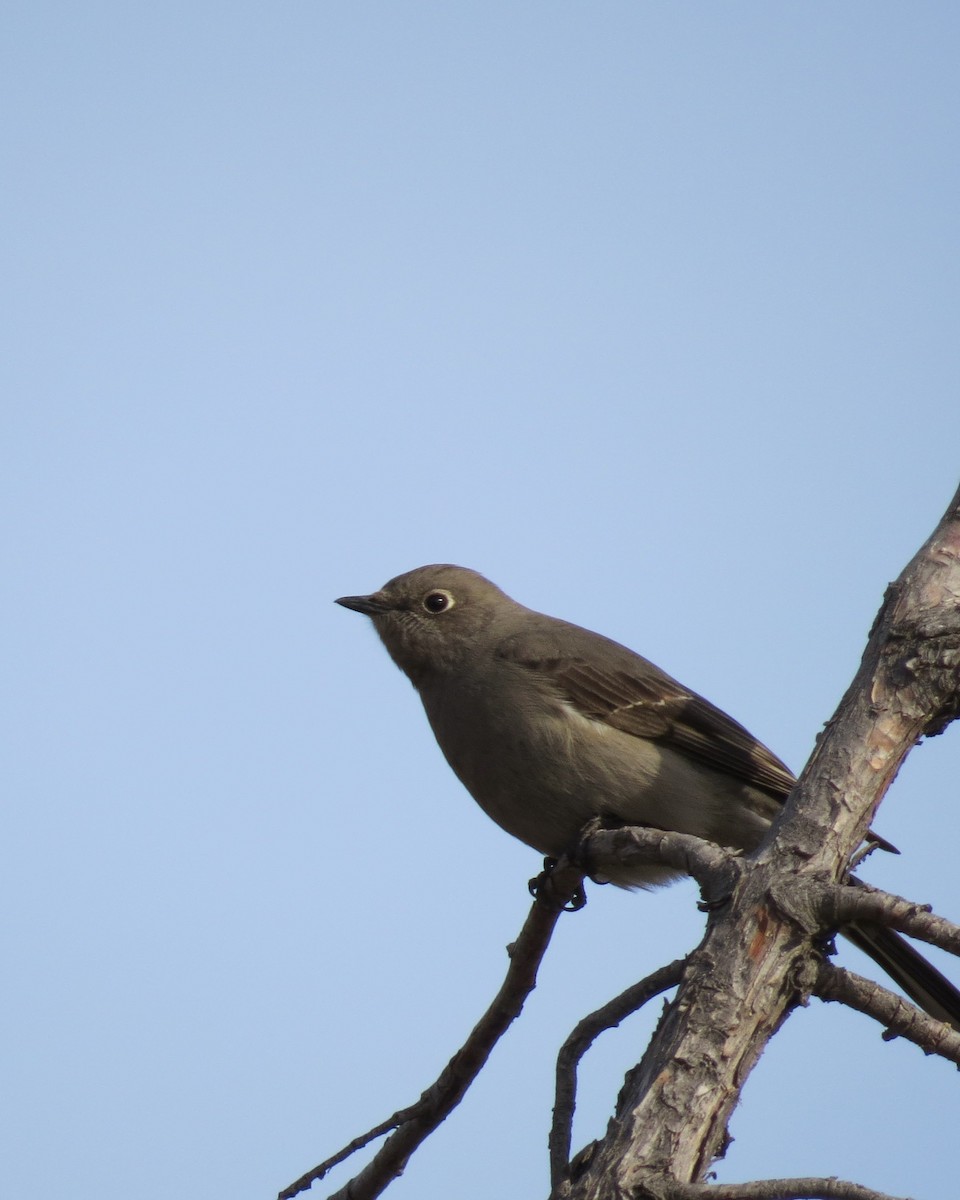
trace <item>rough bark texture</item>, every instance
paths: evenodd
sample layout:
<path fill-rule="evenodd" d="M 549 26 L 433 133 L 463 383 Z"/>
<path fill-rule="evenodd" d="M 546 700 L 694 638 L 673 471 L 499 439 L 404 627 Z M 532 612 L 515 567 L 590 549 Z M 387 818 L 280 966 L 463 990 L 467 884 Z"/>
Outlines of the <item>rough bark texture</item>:
<path fill-rule="evenodd" d="M 886 594 L 857 674 L 821 738 L 770 840 L 750 859 L 728 905 L 712 917 L 707 934 L 641 1062 L 627 1078 L 605 1138 L 577 1158 L 570 1178 L 553 1193 L 564 1200 L 627 1200 L 668 1195 L 667 1181 L 699 1182 L 725 1147 L 727 1123 L 745 1080 L 773 1033 L 816 983 L 818 964 L 811 947 L 820 921 L 807 903 L 791 903 L 790 879 L 838 880 L 869 826 L 877 806 L 912 746 L 922 737 L 941 732 L 960 709 L 960 491 L 939 526 Z"/>

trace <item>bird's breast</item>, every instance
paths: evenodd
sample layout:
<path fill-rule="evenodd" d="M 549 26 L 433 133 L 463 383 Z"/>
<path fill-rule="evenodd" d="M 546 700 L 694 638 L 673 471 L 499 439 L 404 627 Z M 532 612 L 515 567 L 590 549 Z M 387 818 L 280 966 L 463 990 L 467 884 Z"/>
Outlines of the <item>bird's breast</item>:
<path fill-rule="evenodd" d="M 484 811 L 504 829 L 544 854 L 559 855 L 572 845 L 583 825 L 597 813 L 617 814 L 648 789 L 659 771 L 660 753 L 652 743 L 633 738 L 585 714 L 550 687 L 543 687 L 520 673 L 495 680 L 460 679 L 422 688 L 421 696 L 436 739 L 454 772 Z"/>

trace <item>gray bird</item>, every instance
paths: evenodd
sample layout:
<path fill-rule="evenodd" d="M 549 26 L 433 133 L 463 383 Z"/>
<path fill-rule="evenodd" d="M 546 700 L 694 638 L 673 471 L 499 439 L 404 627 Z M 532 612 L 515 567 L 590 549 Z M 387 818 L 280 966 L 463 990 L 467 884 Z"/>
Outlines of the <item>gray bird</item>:
<path fill-rule="evenodd" d="M 429 565 L 399 576 L 371 595 L 341 597 L 336 603 L 370 617 L 389 654 L 418 690 L 435 737 L 450 766 L 481 808 L 505 830 L 543 854 L 557 857 L 574 846 L 582 827 L 595 816 L 698 836 L 731 848 L 750 851 L 758 845 L 796 780 L 786 766 L 732 718 L 633 651 L 603 636 L 521 606 L 477 572 L 452 565 Z M 862 948 L 926 1011 L 960 1030 L 960 992 L 900 936 L 882 927 L 845 927 L 844 934 Z M 650 887 L 677 877 L 667 866 L 652 865 L 609 877 L 625 887 Z"/>

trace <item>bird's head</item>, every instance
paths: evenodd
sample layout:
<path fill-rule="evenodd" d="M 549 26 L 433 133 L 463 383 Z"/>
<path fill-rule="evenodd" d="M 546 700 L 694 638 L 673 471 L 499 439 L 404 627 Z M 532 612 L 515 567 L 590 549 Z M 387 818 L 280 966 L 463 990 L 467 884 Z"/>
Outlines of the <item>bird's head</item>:
<path fill-rule="evenodd" d="M 484 637 L 497 616 L 519 607 L 491 582 L 475 571 L 448 564 L 436 564 L 418 568 L 392 579 L 378 591 L 368 595 L 340 597 L 336 603 L 370 617 L 391 657 L 416 685 L 430 674 L 456 671 L 469 661 L 473 649 Z"/>

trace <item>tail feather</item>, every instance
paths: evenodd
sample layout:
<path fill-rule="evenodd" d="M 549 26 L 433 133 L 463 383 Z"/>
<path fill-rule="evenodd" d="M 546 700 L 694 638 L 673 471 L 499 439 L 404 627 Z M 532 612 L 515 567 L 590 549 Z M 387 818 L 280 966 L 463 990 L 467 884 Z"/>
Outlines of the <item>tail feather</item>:
<path fill-rule="evenodd" d="M 872 958 L 897 985 L 920 1007 L 929 1015 L 944 1022 L 960 1032 L 960 991 L 905 939 L 893 930 L 878 926 L 849 925 L 842 928 L 843 935 Z"/>

